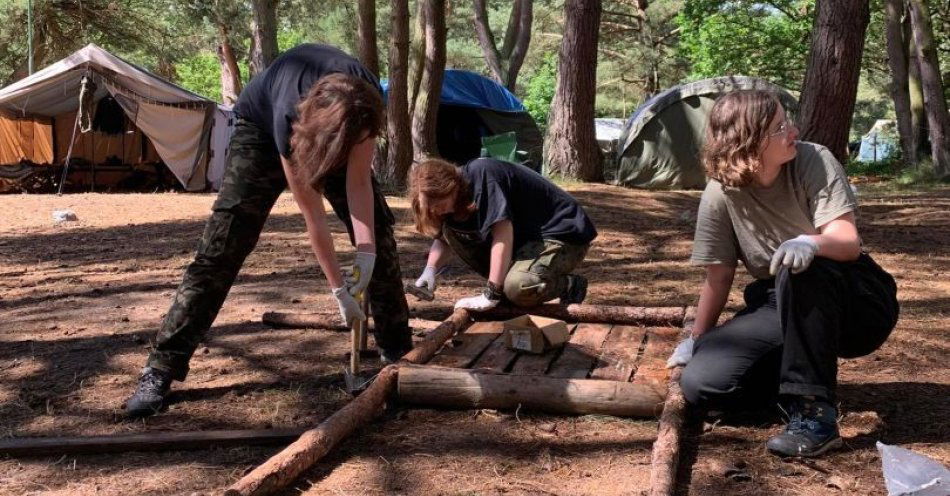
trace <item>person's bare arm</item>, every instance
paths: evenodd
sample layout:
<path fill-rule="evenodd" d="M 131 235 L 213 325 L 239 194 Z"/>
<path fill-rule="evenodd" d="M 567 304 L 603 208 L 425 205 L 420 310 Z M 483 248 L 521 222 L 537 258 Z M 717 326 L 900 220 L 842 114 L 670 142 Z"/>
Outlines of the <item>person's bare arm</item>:
<path fill-rule="evenodd" d="M 722 264 L 714 264 L 706 267 L 706 277 L 701 289 L 694 325 L 691 333 L 694 339 L 715 326 L 722 311 L 727 301 L 734 278 L 736 268 Z"/>
<path fill-rule="evenodd" d="M 490 267 L 488 280 L 499 288 L 504 287 L 504 281 L 511 263 L 513 242 L 513 227 L 511 221 L 506 219 L 495 223 L 492 227 L 492 241 L 490 261 Z"/>
<path fill-rule="evenodd" d="M 810 236 L 818 245 L 817 256 L 843 262 L 856 260 L 861 252 L 861 241 L 855 223 L 855 216 L 853 212 L 848 212 L 819 227 L 820 234 Z"/>
<path fill-rule="evenodd" d="M 304 184 L 296 177 L 288 160 L 281 157 L 282 166 L 295 200 L 303 215 L 307 229 L 310 244 L 320 266 L 324 273 L 331 288 L 339 288 L 343 286 L 343 282 L 332 239 L 326 219 L 326 213 L 322 196 L 308 184 Z"/>
<path fill-rule="evenodd" d="M 435 239 L 430 248 L 426 265 L 438 269 L 442 267 L 451 254 L 451 248 L 440 239 Z"/>
<path fill-rule="evenodd" d="M 367 138 L 355 145 L 349 154 L 346 175 L 346 182 L 347 200 L 353 227 L 353 233 L 357 252 L 376 253 L 374 225 L 374 197 L 372 183 L 372 164 L 375 152 L 375 138 Z"/>

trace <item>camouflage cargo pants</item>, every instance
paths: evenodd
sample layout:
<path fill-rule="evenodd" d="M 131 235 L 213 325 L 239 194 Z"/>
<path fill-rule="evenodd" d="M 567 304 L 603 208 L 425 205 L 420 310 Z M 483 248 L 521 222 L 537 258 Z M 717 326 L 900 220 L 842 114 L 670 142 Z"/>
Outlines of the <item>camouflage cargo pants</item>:
<path fill-rule="evenodd" d="M 517 306 L 534 306 L 559 297 L 566 291 L 568 282 L 567 276 L 584 260 L 590 244 L 579 245 L 571 244 L 551 239 L 526 242 L 514 252 L 512 262 L 504 282 L 504 293 L 507 299 Z M 463 243 L 452 233 L 451 229 L 444 229 L 443 234 L 446 242 L 466 265 L 484 277 L 488 278 L 490 258 L 490 242 L 477 244 Z"/>
<path fill-rule="evenodd" d="M 227 169 L 210 218 L 200 239 L 194 260 L 188 267 L 158 333 L 147 365 L 171 373 L 175 380 L 184 381 L 188 371 L 190 358 L 214 321 L 245 259 L 255 247 L 266 219 L 276 200 L 287 184 L 273 139 L 252 123 L 239 119 L 230 142 Z M 386 349 L 411 345 L 411 337 L 408 325 L 408 306 L 405 299 L 393 231 L 393 217 L 374 180 L 377 258 L 370 289 L 370 297 L 378 346 Z M 345 176 L 328 179 L 324 194 L 348 229 L 352 241 L 352 226 L 346 202 Z"/>

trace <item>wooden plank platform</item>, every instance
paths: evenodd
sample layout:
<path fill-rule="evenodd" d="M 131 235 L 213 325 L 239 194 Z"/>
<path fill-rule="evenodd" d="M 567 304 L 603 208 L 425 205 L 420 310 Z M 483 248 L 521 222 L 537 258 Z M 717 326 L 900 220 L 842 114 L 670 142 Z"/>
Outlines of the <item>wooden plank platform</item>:
<path fill-rule="evenodd" d="M 587 323 L 580 323 L 571 328 L 571 337 L 563 347 L 540 354 L 532 354 L 509 349 L 504 344 L 502 322 L 476 322 L 466 332 L 455 337 L 451 345 L 447 344 L 428 364 L 453 368 L 479 370 L 522 376 L 545 376 L 555 378 L 588 379 L 645 384 L 664 390 L 668 375 L 665 363 L 676 344 L 681 329 L 672 327 L 652 327 Z"/>

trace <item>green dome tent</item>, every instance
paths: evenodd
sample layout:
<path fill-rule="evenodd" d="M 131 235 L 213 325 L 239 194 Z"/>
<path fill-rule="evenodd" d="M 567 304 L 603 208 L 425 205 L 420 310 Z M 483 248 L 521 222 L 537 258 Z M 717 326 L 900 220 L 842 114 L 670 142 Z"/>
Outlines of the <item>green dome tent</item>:
<path fill-rule="evenodd" d="M 761 79 L 741 76 L 732 76 L 701 80 L 670 88 L 654 96 L 634 111 L 625 124 L 618 143 L 617 156 L 618 167 L 615 184 L 631 187 L 654 189 L 703 188 L 706 181 L 699 155 L 703 143 L 707 115 L 716 99 L 722 94 L 737 90 L 760 89 L 774 92 L 788 111 L 795 113 L 798 107 L 797 100 L 785 89 Z"/>

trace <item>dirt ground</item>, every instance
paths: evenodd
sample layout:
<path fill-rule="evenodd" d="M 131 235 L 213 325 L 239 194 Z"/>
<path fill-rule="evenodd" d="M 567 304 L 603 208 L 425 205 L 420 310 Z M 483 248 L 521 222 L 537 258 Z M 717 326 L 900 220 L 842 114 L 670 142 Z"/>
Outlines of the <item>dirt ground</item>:
<path fill-rule="evenodd" d="M 259 323 L 264 310 L 315 311 L 334 308 L 306 241 L 303 222 L 289 195 L 281 196 L 254 253 L 249 258 L 203 347 L 198 348 L 188 381 L 177 384 L 168 412 L 137 423 L 121 419 L 121 404 L 133 388 L 157 326 L 193 250 L 214 197 L 206 194 L 84 194 L 62 196 L 0 196 L 0 437 L 79 435 L 178 430 L 255 428 L 314 425 L 347 402 L 341 374 L 349 336 L 328 330 L 273 330 Z M 875 440 L 901 445 L 950 464 L 950 200 L 950 189 L 913 193 L 879 193 L 862 188 L 859 226 L 868 250 L 897 278 L 903 315 L 890 340 L 872 356 L 841 362 L 840 392 L 845 448 L 813 463 L 783 462 L 764 453 L 763 442 L 781 427 L 774 419 L 761 418 L 734 425 L 706 424 L 681 477 L 688 494 L 794 495 L 885 494 Z M 395 410 L 350 439 L 284 493 L 333 494 L 486 495 L 490 494 L 645 495 L 656 422 L 592 416 L 570 418 L 520 412 Z M 589 303 L 662 306 L 694 304 L 703 273 L 687 263 L 698 196 L 696 192 L 642 192 L 601 185 L 568 186 L 589 211 L 601 231 L 581 272 L 590 279 Z M 201 451 L 13 459 L 0 457 L 0 494 L 215 494 L 275 452 L 277 448 L 233 448 Z M 404 277 L 413 281 L 424 265 L 427 242 L 412 231 L 405 199 L 389 198 L 399 220 L 397 231 Z M 470 273 L 458 268 L 443 280 L 437 296 L 446 302 L 471 294 L 482 284 Z M 51 211 L 72 208 L 79 221 L 54 226 Z M 337 248 L 350 257 L 341 223 L 333 220 Z M 729 300 L 729 312 L 739 309 L 741 294 L 737 288 Z M 740 270 L 738 286 L 751 280 Z"/>

